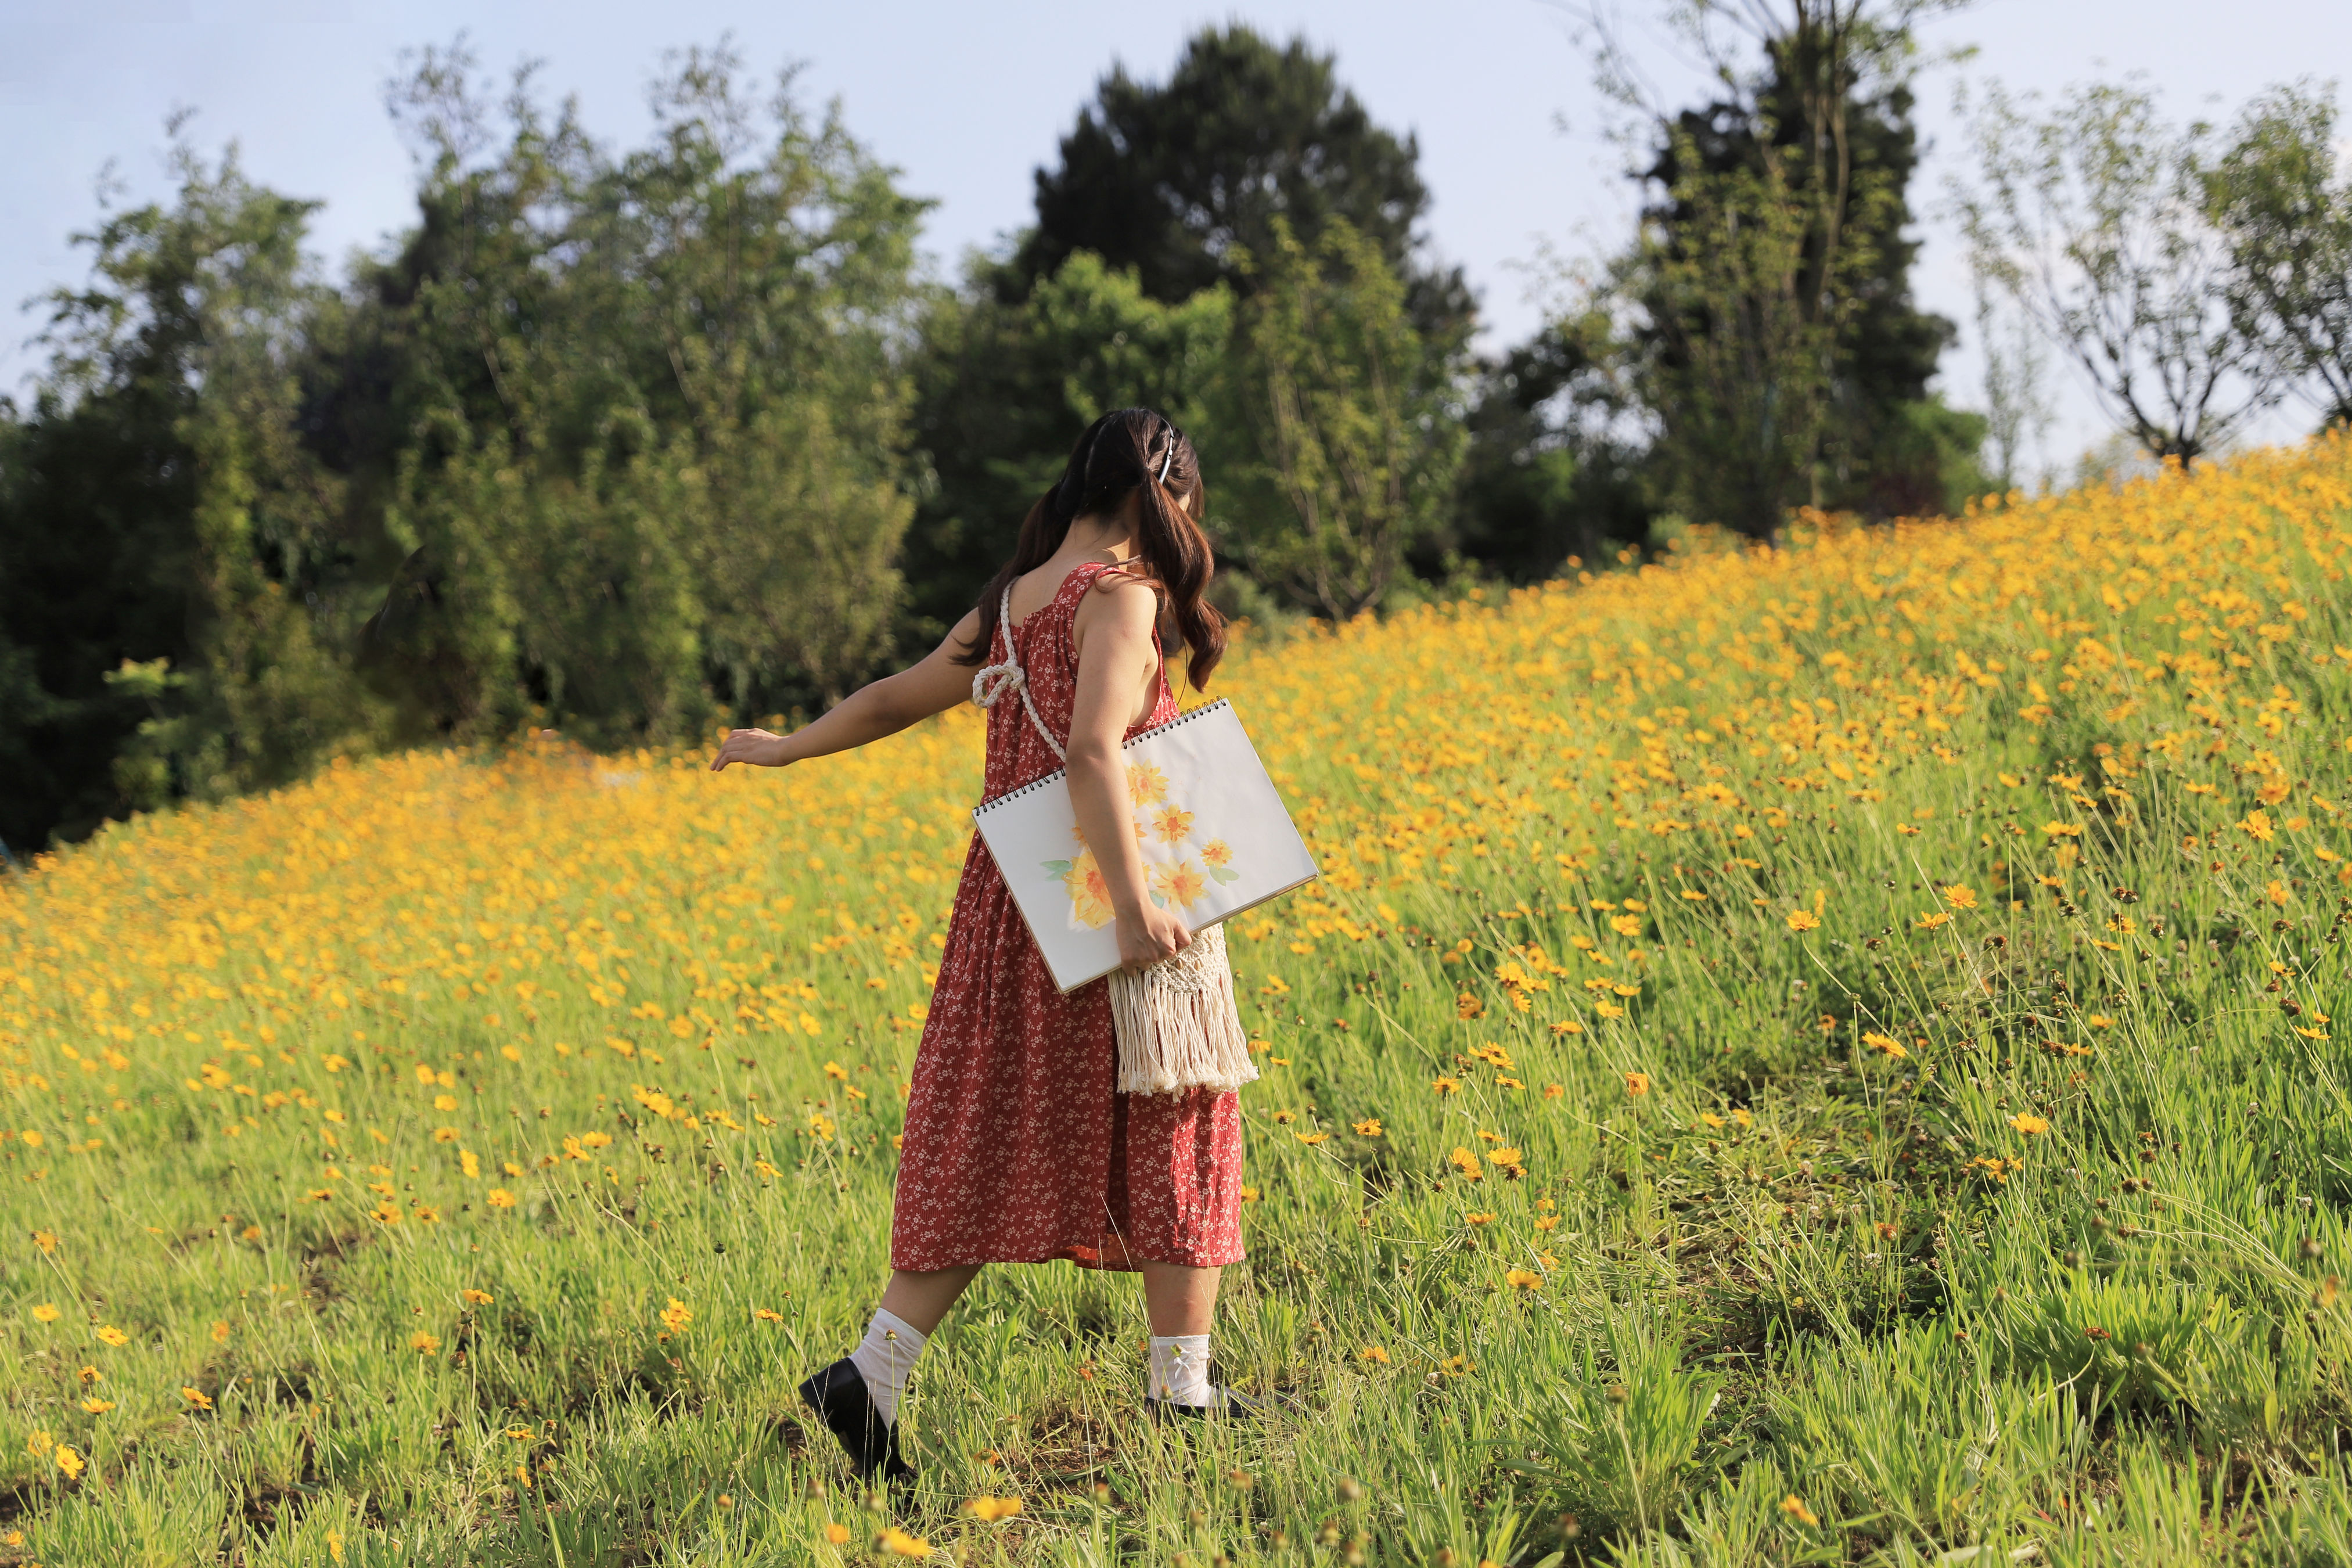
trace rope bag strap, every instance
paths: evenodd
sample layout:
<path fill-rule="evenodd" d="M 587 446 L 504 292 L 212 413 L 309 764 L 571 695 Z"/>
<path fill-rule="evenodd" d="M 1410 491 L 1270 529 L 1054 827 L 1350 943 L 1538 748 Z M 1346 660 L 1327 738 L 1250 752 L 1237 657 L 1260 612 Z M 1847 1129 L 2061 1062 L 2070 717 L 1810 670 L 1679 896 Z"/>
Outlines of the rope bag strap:
<path fill-rule="evenodd" d="M 1013 647 L 1009 609 L 1011 582 L 1007 583 L 1001 597 L 997 631 L 1003 639 L 1005 658 L 1003 662 L 987 666 L 974 675 L 971 700 L 980 708 L 990 709 L 1007 693 L 1017 692 L 1034 727 L 1058 760 L 1066 763 L 1066 748 L 1045 726 L 1028 690 L 1028 679 Z"/>

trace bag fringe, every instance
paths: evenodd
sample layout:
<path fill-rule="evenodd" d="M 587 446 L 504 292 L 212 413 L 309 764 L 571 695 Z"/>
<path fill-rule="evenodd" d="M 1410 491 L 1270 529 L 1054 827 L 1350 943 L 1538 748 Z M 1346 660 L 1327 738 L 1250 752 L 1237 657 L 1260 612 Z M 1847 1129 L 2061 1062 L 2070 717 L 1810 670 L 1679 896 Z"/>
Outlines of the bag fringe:
<path fill-rule="evenodd" d="M 1221 1092 L 1237 1089 L 1260 1076 L 1249 1058 L 1247 1037 L 1241 1023 L 1221 925 L 1203 930 L 1176 956 L 1141 971 L 1119 969 L 1108 977 L 1117 1048 L 1116 1089 L 1120 1092 L 1159 1094 L 1202 1087 Z"/>

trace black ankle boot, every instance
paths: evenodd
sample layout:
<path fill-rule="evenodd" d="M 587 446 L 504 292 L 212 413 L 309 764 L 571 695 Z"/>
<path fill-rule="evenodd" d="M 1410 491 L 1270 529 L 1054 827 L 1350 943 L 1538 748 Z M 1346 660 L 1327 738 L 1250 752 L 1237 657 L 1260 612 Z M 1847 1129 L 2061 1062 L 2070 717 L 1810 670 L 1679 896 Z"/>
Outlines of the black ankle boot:
<path fill-rule="evenodd" d="M 894 1486 L 912 1482 L 916 1472 L 902 1460 L 893 1426 L 883 1421 L 875 1407 L 863 1376 L 850 1360 L 844 1358 L 804 1382 L 798 1392 L 843 1446 L 859 1479 L 869 1482 L 878 1478 Z"/>

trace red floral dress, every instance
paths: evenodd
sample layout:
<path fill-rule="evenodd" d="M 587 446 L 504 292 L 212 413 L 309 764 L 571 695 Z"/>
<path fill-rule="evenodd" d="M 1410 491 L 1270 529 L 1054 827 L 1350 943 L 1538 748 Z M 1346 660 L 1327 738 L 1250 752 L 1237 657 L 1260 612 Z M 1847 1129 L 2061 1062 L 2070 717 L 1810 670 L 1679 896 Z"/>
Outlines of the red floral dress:
<path fill-rule="evenodd" d="M 917 1271 L 989 1262 L 1068 1259 L 1086 1266 L 1124 1269 L 1143 1259 L 1204 1268 L 1240 1260 L 1241 1131 L 1236 1094 L 1199 1089 L 1155 1097 L 1114 1092 L 1114 1036 L 1105 981 L 1060 994 L 985 845 L 975 833 L 966 858 L 937 984 L 911 1079 L 890 1244 L 894 1268 Z M 1071 572 L 1050 603 L 1003 634 L 1011 639 L 1040 717 L 1058 738 L 1068 733 L 1077 668 L 1071 629 L 1078 604 L 1107 567 L 1090 563 Z M 992 800 L 1061 766 L 1014 696 L 989 709 L 984 796 Z M 1171 720 L 1179 710 L 1162 668 L 1158 702 L 1138 731 Z"/>

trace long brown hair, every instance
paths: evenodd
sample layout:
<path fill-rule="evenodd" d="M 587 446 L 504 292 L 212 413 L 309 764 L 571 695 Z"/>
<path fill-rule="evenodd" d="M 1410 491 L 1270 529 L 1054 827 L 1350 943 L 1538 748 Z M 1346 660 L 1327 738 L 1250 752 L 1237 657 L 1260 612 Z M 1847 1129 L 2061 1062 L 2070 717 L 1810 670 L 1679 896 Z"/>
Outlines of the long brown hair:
<path fill-rule="evenodd" d="M 1078 438 L 1062 477 L 1033 504 L 1022 524 L 1013 557 L 992 577 L 976 605 L 981 620 L 975 640 L 955 661 L 977 667 L 992 658 L 1003 594 L 1011 582 L 1043 564 L 1060 548 L 1075 518 L 1118 512 L 1131 491 L 1142 493 L 1138 544 L 1139 574 L 1155 586 L 1187 650 L 1187 679 L 1202 690 L 1226 647 L 1225 619 L 1203 596 L 1214 569 L 1212 548 L 1199 523 L 1206 505 L 1197 453 L 1190 440 L 1167 417 L 1149 408 L 1124 408 L 1102 416 Z"/>

